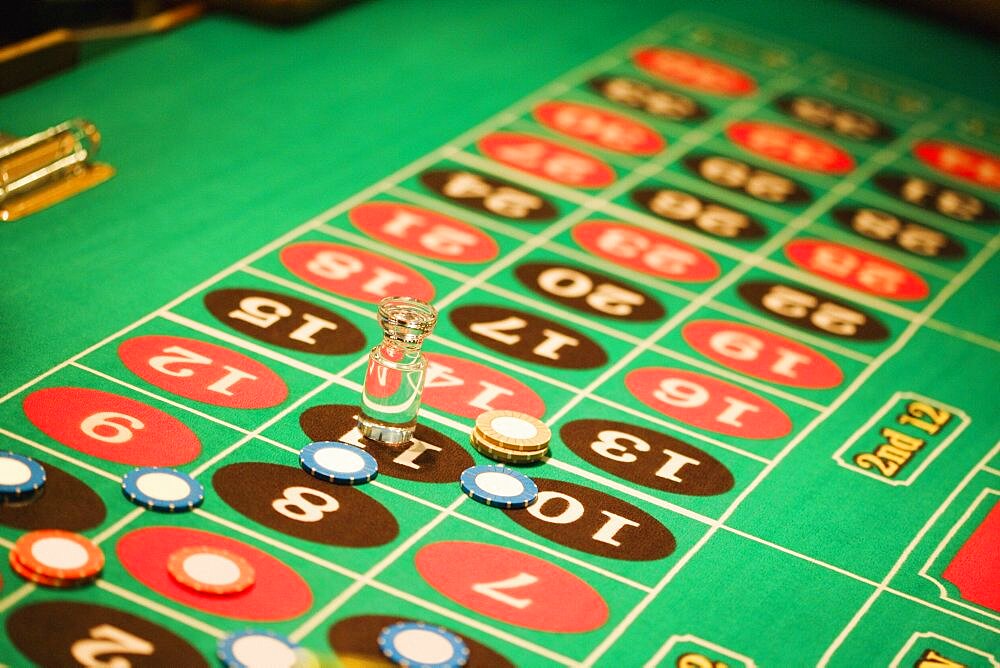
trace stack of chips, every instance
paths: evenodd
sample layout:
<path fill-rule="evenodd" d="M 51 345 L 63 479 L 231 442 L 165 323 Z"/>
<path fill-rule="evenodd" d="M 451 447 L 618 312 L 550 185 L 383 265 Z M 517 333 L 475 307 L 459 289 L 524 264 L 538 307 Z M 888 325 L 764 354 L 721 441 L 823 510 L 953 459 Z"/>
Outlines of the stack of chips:
<path fill-rule="evenodd" d="M 85 536 L 71 532 L 58 530 L 40 530 L 21 535 L 8 556 L 12 569 L 26 580 L 45 586 L 62 588 L 80 586 L 91 582 L 99 576 L 104 566 L 105 558 L 100 548 Z"/>
<path fill-rule="evenodd" d="M 542 422 L 527 414 L 509 410 L 492 410 L 481 414 L 476 421 L 476 425 L 471 435 L 471 445 L 478 451 L 493 460 L 513 465 L 533 463 L 542 460 L 547 453 L 551 435 L 550 429 Z"/>

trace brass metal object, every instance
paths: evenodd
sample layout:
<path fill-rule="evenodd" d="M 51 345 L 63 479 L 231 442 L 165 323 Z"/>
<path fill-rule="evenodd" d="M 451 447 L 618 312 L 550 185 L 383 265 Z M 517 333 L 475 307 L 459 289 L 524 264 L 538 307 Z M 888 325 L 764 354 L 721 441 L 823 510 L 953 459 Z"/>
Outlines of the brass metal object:
<path fill-rule="evenodd" d="M 0 143 L 0 220 L 10 222 L 44 209 L 111 178 L 115 171 L 110 165 L 90 162 L 100 147 L 100 134 L 93 124 L 82 119 L 72 119 L 25 138 Z"/>

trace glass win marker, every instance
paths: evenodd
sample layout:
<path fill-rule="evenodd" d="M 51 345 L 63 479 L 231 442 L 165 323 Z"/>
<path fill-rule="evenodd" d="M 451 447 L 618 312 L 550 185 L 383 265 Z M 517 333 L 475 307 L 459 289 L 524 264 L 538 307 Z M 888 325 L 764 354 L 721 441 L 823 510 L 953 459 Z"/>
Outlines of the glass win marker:
<path fill-rule="evenodd" d="M 364 438 L 390 445 L 406 443 L 411 440 L 416 424 L 428 361 L 421 350 L 422 341 L 431 333 L 437 319 L 437 312 L 430 304 L 411 297 L 386 297 L 379 302 L 378 319 L 384 333 L 383 341 L 371 350 L 363 390 L 357 426 Z"/>

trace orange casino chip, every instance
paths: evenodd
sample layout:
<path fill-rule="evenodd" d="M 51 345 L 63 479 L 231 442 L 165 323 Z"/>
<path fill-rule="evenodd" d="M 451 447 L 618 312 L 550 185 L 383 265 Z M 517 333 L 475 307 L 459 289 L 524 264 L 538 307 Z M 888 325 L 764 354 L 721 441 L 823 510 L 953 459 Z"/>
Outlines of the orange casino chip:
<path fill-rule="evenodd" d="M 255 583 L 255 570 L 249 561 L 234 553 L 223 549 L 207 546 L 192 546 L 179 549 L 169 555 L 167 569 L 175 581 L 189 588 L 199 592 L 218 595 L 240 593 Z"/>
<path fill-rule="evenodd" d="M 85 536 L 71 532 L 59 530 L 39 530 L 22 535 L 15 543 L 10 559 L 13 567 L 15 562 L 28 573 L 47 580 L 75 582 L 96 577 L 103 568 L 106 559 L 100 548 Z"/>
<path fill-rule="evenodd" d="M 80 586 L 87 584 L 93 581 L 95 577 L 82 578 L 78 579 L 60 579 L 47 577 L 37 574 L 21 563 L 14 551 L 10 551 L 9 562 L 13 571 L 24 579 L 39 585 L 56 588 L 68 588 Z"/>

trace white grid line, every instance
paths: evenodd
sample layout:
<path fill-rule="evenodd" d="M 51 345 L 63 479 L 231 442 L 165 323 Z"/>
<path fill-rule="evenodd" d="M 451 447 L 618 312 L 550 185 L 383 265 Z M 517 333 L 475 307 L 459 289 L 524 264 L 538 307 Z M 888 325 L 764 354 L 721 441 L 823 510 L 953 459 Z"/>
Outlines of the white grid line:
<path fill-rule="evenodd" d="M 0 600 L 0 614 L 2 614 L 15 605 L 21 600 L 29 595 L 36 589 L 36 585 L 30 583 L 26 583 Z"/>
<path fill-rule="evenodd" d="M 441 511 L 446 511 L 449 516 L 502 537 L 507 540 L 531 547 L 536 551 L 551 555 L 561 560 L 619 582 L 635 589 L 648 592 L 651 588 L 634 580 L 600 567 L 590 562 L 574 557 L 567 553 L 520 536 L 512 532 L 506 531 L 493 524 L 487 523 L 456 511 L 425 500 L 386 484 L 374 481 L 374 486 L 411 501 Z"/>
<path fill-rule="evenodd" d="M 0 433 L 6 436 L 45 453 L 50 456 L 66 461 L 97 475 L 120 483 L 120 476 L 112 474 L 81 460 L 50 447 L 42 444 L 1 427 L 0 428 Z"/>
<path fill-rule="evenodd" d="M 180 612 L 168 606 L 161 604 L 146 597 L 102 579 L 95 580 L 95 586 L 119 597 L 128 600 L 146 610 L 152 610 L 163 616 L 219 639 L 225 637 L 226 633 L 218 628 L 189 615 Z"/>
<path fill-rule="evenodd" d="M 186 404 L 182 403 L 120 379 L 86 365 L 76 362 L 71 362 L 68 366 L 76 368 L 126 388 L 138 394 L 143 395 L 174 407 L 219 425 L 244 434 L 249 434 L 250 430 L 238 426 L 199 410 Z"/>
<path fill-rule="evenodd" d="M 1000 442 L 982 458 L 977 466 L 973 467 L 953 489 L 917 533 L 903 551 L 893 566 L 852 618 L 831 643 L 820 659 L 819 665 L 825 666 L 857 625 L 874 604 L 882 592 L 886 590 L 893 579 L 929 531 L 959 494 L 963 492 L 968 483 L 977 475 L 979 468 L 1000 452 Z"/>
<path fill-rule="evenodd" d="M 450 512 L 462 504 L 467 497 L 463 494 L 457 497 L 451 504 L 441 511 L 430 521 L 426 523 L 404 540 L 387 555 L 359 577 L 328 604 L 313 614 L 290 634 L 290 638 L 294 641 L 300 641 L 324 621 L 356 593 L 365 586 L 369 584 L 383 571 L 394 563 L 413 546 L 422 539 L 449 516 Z"/>
<path fill-rule="evenodd" d="M 976 498 L 965 510 L 960 517 L 951 527 L 918 571 L 919 575 L 934 584 L 938 590 L 941 599 L 973 611 L 1000 622 L 1000 615 L 962 601 L 955 600 L 940 579 L 930 572 L 934 564 L 952 541 L 957 533 L 962 530 L 969 520 L 979 509 L 984 500 L 989 496 L 1000 497 L 1000 489 L 985 487 L 979 493 Z M 997 498 L 993 498 L 993 503 L 997 503 Z"/>

